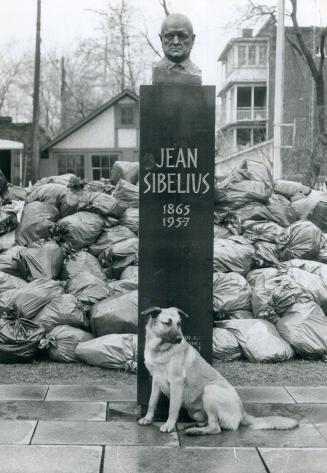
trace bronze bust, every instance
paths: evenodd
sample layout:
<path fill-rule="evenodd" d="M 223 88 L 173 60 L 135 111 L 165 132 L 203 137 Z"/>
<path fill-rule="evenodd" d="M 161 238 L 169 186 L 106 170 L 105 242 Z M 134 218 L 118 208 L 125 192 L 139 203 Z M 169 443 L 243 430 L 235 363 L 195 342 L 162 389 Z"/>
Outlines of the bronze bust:
<path fill-rule="evenodd" d="M 166 17 L 162 24 L 160 37 L 165 57 L 153 67 L 153 72 L 152 81 L 154 85 L 159 84 L 179 84 L 201 85 L 201 71 L 189 58 L 194 43 L 195 37 L 192 25 L 189 19 L 184 15 L 178 14 L 172 14 Z"/>

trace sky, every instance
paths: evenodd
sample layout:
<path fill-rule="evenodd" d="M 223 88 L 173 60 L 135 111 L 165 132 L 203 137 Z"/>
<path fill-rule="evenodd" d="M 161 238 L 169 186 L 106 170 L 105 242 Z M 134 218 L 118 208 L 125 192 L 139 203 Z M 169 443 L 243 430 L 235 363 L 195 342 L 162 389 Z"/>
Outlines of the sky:
<path fill-rule="evenodd" d="M 167 0 L 171 12 L 180 12 L 188 15 L 194 26 L 194 30 L 197 36 L 191 58 L 202 70 L 204 84 L 218 84 L 218 71 L 217 58 L 229 38 L 240 35 L 240 27 L 236 22 L 248 0 Z M 59 54 L 64 54 L 78 39 L 90 37 L 97 35 L 97 16 L 89 9 L 100 9 L 105 7 L 107 0 L 42 0 L 42 47 L 44 52 L 55 47 Z M 29 44 L 33 49 L 35 40 L 36 0 L 0 0 L 0 47 L 14 41 L 17 48 L 25 48 Z M 163 11 L 159 4 L 158 0 L 128 0 L 138 12 L 138 20 L 141 29 L 145 18 L 152 39 L 160 50 L 160 44 L 157 37 L 163 17 Z M 306 26 L 314 24 L 318 26 L 323 23 L 327 25 L 327 0 L 298 0 L 299 6 L 299 23 Z M 261 0 L 266 3 L 271 4 L 276 2 Z"/>

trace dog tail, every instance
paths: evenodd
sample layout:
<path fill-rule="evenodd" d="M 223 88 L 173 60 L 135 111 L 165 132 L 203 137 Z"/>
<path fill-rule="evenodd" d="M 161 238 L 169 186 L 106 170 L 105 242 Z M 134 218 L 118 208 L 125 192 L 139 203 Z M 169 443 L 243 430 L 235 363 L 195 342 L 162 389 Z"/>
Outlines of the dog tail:
<path fill-rule="evenodd" d="M 269 429 L 284 430 L 293 429 L 297 427 L 299 423 L 295 419 L 287 417 L 279 416 L 254 417 L 244 412 L 243 417 L 241 424 L 246 425 L 254 429 L 259 430 Z"/>

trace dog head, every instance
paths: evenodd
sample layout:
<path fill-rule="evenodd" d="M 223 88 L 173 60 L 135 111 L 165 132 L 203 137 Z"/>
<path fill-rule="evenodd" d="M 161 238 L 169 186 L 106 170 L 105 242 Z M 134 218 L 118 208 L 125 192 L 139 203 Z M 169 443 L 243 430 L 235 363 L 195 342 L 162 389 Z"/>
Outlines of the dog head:
<path fill-rule="evenodd" d="M 147 328 L 152 331 L 155 336 L 159 338 L 165 343 L 177 344 L 182 342 L 183 338 L 181 327 L 181 315 L 188 317 L 186 313 L 181 310 L 177 308 L 173 307 L 162 309 L 158 307 L 152 307 L 141 313 L 141 315 L 151 315 L 147 325 Z"/>

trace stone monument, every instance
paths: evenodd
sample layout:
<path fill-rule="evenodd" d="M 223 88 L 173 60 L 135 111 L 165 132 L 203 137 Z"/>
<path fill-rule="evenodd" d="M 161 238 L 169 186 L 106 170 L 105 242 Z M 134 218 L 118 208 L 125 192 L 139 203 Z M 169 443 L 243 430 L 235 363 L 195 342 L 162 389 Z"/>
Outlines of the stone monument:
<path fill-rule="evenodd" d="M 138 336 L 138 401 L 142 415 L 146 410 L 151 388 L 150 378 L 144 364 L 145 327 L 147 321 L 140 313 L 152 306 L 166 307 L 173 306 L 180 308 L 190 316 L 183 323 L 183 332 L 189 342 L 210 362 L 212 353 L 213 255 L 214 154 L 215 132 L 215 88 L 211 86 L 201 86 L 201 70 L 188 59 L 195 39 L 191 22 L 183 14 L 173 14 L 164 19 L 160 35 L 165 56 L 153 69 L 153 86 L 141 86 L 140 95 L 140 182 L 139 263 L 139 313 Z"/>

